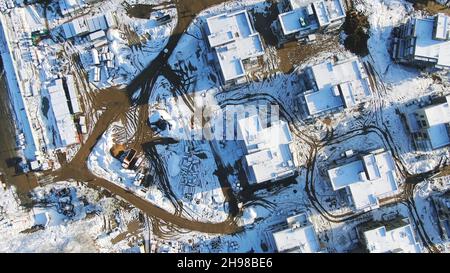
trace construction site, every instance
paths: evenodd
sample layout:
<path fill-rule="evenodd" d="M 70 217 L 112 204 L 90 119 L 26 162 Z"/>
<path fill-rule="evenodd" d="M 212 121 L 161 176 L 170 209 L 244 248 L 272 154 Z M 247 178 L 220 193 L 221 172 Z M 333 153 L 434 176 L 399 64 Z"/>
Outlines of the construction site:
<path fill-rule="evenodd" d="M 141 0 L 77 1 L 61 0 L 49 3 L 5 1 L 0 6 L 2 64 L 0 106 L 1 115 L 13 117 L 1 120 L 0 178 L 3 186 L 14 188 L 13 200 L 27 209 L 34 224 L 17 227 L 33 234 L 46 231 L 48 226 L 87 221 L 108 235 L 107 243 L 96 238 L 90 251 L 139 252 L 355 252 L 398 251 L 393 241 L 384 248 L 372 247 L 373 241 L 382 242 L 369 231 L 383 227 L 389 232 L 410 232 L 411 242 L 398 243 L 404 252 L 449 252 L 450 243 L 437 223 L 445 221 L 435 215 L 433 201 L 450 187 L 448 173 L 449 153 L 447 144 L 428 150 L 419 150 L 404 115 L 430 105 L 438 98 L 449 97 L 449 71 L 398 64 L 390 57 L 391 31 L 408 17 L 448 14 L 446 3 L 412 3 L 408 1 L 328 0 L 321 1 L 279 0 L 219 1 L 174 0 L 170 1 Z M 223 127 L 223 135 L 230 131 L 234 138 L 208 140 L 216 121 L 251 117 L 255 105 L 261 119 L 277 108 L 280 116 L 265 127 L 249 123 L 246 130 Z M 288 231 L 307 232 L 308 249 L 292 246 L 282 236 L 293 236 Z M 281 128 L 284 133 L 277 144 L 271 128 Z M 37 222 L 36 214 L 51 220 Z M 379 183 L 383 180 L 387 187 L 366 185 Z M 343 172 L 354 179 L 346 182 Z"/>

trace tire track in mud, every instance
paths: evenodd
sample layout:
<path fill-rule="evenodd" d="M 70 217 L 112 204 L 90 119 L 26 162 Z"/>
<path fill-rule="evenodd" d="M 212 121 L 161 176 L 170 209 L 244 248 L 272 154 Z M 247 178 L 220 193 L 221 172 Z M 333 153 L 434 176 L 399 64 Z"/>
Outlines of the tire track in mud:
<path fill-rule="evenodd" d="M 320 214 L 323 217 L 327 220 L 334 223 L 339 223 L 351 220 L 354 220 L 370 213 L 370 211 L 366 212 L 355 213 L 351 212 L 343 214 L 338 215 L 330 213 L 321 203 L 318 198 L 315 189 L 315 185 L 314 172 L 316 168 L 315 166 L 317 157 L 318 147 L 311 147 L 310 153 L 308 157 L 308 161 L 306 167 L 307 172 L 306 173 L 306 181 L 305 190 L 312 205 Z"/>
<path fill-rule="evenodd" d="M 146 157 L 150 159 L 152 166 L 154 169 L 154 173 L 157 177 L 158 186 L 169 199 L 175 209 L 174 215 L 181 216 L 183 209 L 182 203 L 178 202 L 176 196 L 171 187 L 169 181 L 166 169 L 164 163 L 158 155 L 155 145 L 149 144 L 145 145 L 144 152 L 145 150 Z M 148 176 L 147 179 L 151 179 Z M 153 181 L 155 181 L 152 176 Z"/>
<path fill-rule="evenodd" d="M 239 232 L 243 229 L 237 226 L 233 221 L 227 221 L 220 223 L 200 222 L 179 216 L 179 211 L 174 215 L 133 194 L 129 191 L 117 185 L 90 173 L 86 165 L 90 153 L 111 123 L 119 118 L 126 120 L 125 125 L 130 121 L 126 119 L 134 116 L 126 113 L 134 106 L 139 106 L 138 121 L 131 121 L 130 127 L 137 126 L 135 141 L 131 144 L 136 146 L 145 144 L 148 137 L 151 141 L 153 136 L 148 134 L 149 130 L 147 125 L 148 115 L 148 103 L 156 78 L 165 73 L 171 75 L 169 70 L 164 71 L 164 67 L 168 65 L 168 60 L 182 35 L 198 13 L 212 5 L 226 2 L 215 0 L 201 1 L 189 0 L 175 1 L 178 13 L 184 15 L 179 18 L 178 23 L 166 47 L 144 71 L 140 74 L 123 90 L 118 91 L 114 88 L 106 89 L 95 94 L 90 101 L 93 110 L 100 109 L 104 110 L 98 119 L 89 137 L 71 161 L 55 172 L 51 173 L 48 177 L 54 176 L 54 181 L 61 180 L 74 180 L 85 181 L 95 186 L 103 188 L 124 199 L 147 214 L 171 225 L 172 230 L 186 229 L 208 233 L 229 234 Z M 159 173 L 165 174 L 164 166 L 154 150 L 150 150 L 156 167 Z M 187 104 L 192 106 L 190 100 L 183 94 L 179 93 Z M 167 192 L 171 190 L 166 187 Z"/>
<path fill-rule="evenodd" d="M 313 175 L 317 149 L 324 145 L 322 145 L 315 140 L 311 138 L 305 133 L 300 133 L 302 134 L 296 135 L 311 147 L 316 147 L 311 150 L 316 152 L 311 153 L 308 161 L 306 179 L 310 183 L 307 183 L 306 188 L 307 195 L 315 209 L 326 219 L 332 222 L 342 222 L 357 218 L 367 213 L 353 214 L 353 213 L 341 215 L 334 215 L 328 212 L 319 201 L 316 195 L 314 187 L 314 180 Z M 302 132 L 293 125 L 295 120 L 289 113 L 281 102 L 272 95 L 265 93 L 257 93 L 255 94 L 247 94 L 239 97 L 229 98 L 223 100 L 219 102 L 219 107 L 224 108 L 229 105 L 241 105 L 244 103 L 248 103 L 260 100 L 267 101 L 271 103 L 275 102 L 279 106 L 281 111 L 280 116 L 289 122 L 290 126 L 297 132 Z"/>
<path fill-rule="evenodd" d="M 305 189 L 313 207 L 326 219 L 332 222 L 342 222 L 357 218 L 367 213 L 353 214 L 353 213 L 341 215 L 334 215 L 328 212 L 319 201 L 316 195 L 314 187 L 314 180 L 313 176 L 317 150 L 320 147 L 324 147 L 319 142 L 304 133 L 296 134 L 296 135 L 311 147 L 316 147 L 311 149 L 315 153 L 310 153 L 307 166 L 307 172 L 306 176 L 307 184 Z M 289 122 L 290 127 L 294 129 L 297 133 L 302 131 L 294 126 L 295 120 L 289 113 L 281 102 L 272 95 L 265 93 L 257 93 L 255 94 L 248 94 L 238 97 L 225 99 L 219 102 L 219 107 L 224 108 L 229 105 L 242 105 L 242 104 L 260 100 L 267 101 L 271 103 L 275 102 L 279 106 L 281 111 L 280 116 Z"/>
<path fill-rule="evenodd" d="M 394 158 L 396 165 L 404 179 L 404 189 L 400 197 L 400 200 L 396 200 L 396 202 L 400 202 L 406 205 L 410 213 L 411 218 L 415 222 L 419 236 L 426 247 L 431 252 L 439 252 L 439 250 L 430 239 L 424 227 L 424 225 L 417 211 L 414 199 L 414 189 L 417 184 L 412 184 L 407 181 L 417 176 L 410 173 L 408 168 L 401 158 L 399 149 L 394 140 L 386 124 L 383 113 L 383 108 L 386 104 L 382 98 L 381 94 L 387 94 L 387 88 L 382 80 L 382 77 L 374 67 L 373 64 L 375 61 L 372 55 L 369 54 L 370 61 L 364 63 L 371 79 L 375 85 L 376 95 L 375 111 L 376 115 L 375 125 L 369 126 L 369 130 L 371 129 L 380 137 L 391 152 Z M 437 167 L 439 168 L 440 163 Z"/>

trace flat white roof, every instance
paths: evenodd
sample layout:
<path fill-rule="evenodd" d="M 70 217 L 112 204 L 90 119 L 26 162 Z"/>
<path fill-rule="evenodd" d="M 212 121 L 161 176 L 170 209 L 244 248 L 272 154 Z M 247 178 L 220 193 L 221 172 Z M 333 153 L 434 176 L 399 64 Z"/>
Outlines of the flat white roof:
<path fill-rule="evenodd" d="M 91 41 L 101 38 L 106 37 L 106 34 L 104 30 L 99 30 L 97 31 L 90 34 L 89 33 L 89 37 Z"/>
<path fill-rule="evenodd" d="M 362 159 L 328 170 L 328 175 L 334 190 L 338 190 L 347 187 L 352 197 L 354 205 L 356 210 L 366 209 L 370 209 L 378 207 L 378 198 L 394 193 L 398 190 L 397 179 L 395 172 L 395 165 L 390 151 L 384 151 L 363 156 Z"/>
<path fill-rule="evenodd" d="M 429 128 L 427 130 L 431 145 L 433 149 L 436 149 L 450 144 L 450 139 L 449 132 L 447 128 L 450 122 L 450 94 L 446 98 L 446 102 L 439 104 L 426 107 L 423 109 L 428 123 Z"/>
<path fill-rule="evenodd" d="M 429 126 L 440 125 L 440 124 L 449 123 L 450 121 L 450 95 L 446 96 L 446 102 L 440 104 L 429 106 L 424 108 L 424 110 L 428 123 Z"/>
<path fill-rule="evenodd" d="M 238 121 L 239 132 L 239 136 L 244 142 L 246 149 L 245 161 L 248 168 L 248 179 L 250 184 L 266 182 L 266 181 L 275 180 L 290 176 L 294 173 L 296 168 L 293 159 L 289 146 L 292 141 L 292 136 L 287 123 L 281 120 L 272 123 L 270 127 L 263 128 L 261 121 L 258 115 L 254 115 L 247 118 L 242 119 Z"/>
<path fill-rule="evenodd" d="M 313 79 L 314 83 L 316 84 L 317 90 L 313 90 L 304 95 L 307 106 L 310 115 L 314 115 L 331 109 L 343 106 L 349 108 L 365 101 L 372 97 L 372 91 L 368 82 L 368 77 L 361 63 L 357 57 L 354 57 L 334 64 L 330 62 L 324 62 L 313 66 L 307 71 Z"/>
<path fill-rule="evenodd" d="M 84 16 L 75 19 L 62 25 L 63 30 L 66 38 L 71 38 L 76 36 L 94 32 L 101 30 L 105 30 L 108 28 L 108 24 L 105 15 L 97 15 L 99 16 L 89 17 Z"/>
<path fill-rule="evenodd" d="M 286 143 L 285 145 L 280 145 L 262 150 L 245 156 L 246 162 L 248 166 L 250 173 L 248 178 L 250 184 L 261 183 L 267 181 L 280 179 L 294 174 L 295 168 L 291 152 L 289 147 Z"/>
<path fill-rule="evenodd" d="M 259 35 L 252 27 L 247 10 L 242 10 L 229 14 L 222 14 L 207 18 L 207 24 L 209 32 L 208 39 L 211 47 L 215 49 L 222 73 L 225 81 L 231 80 L 245 76 L 245 70 L 242 61 L 253 57 L 260 56 L 264 54 L 263 46 Z"/>
<path fill-rule="evenodd" d="M 328 14 L 327 8 L 322 0 L 317 2 L 314 2 L 313 5 L 315 12 L 317 18 L 320 26 L 328 25 L 330 22 L 330 18 Z"/>
<path fill-rule="evenodd" d="M 77 135 L 74 122 L 69 110 L 68 103 L 63 87 L 62 80 L 57 78 L 54 85 L 48 87 L 48 91 L 50 95 L 50 101 L 54 115 L 58 131 L 62 146 L 66 146 L 78 143 Z"/>
<path fill-rule="evenodd" d="M 311 115 L 337 108 L 345 106 L 342 99 L 336 88 L 323 88 L 318 91 L 310 93 L 304 96 L 307 104 L 308 110 Z"/>
<path fill-rule="evenodd" d="M 415 19 L 415 33 L 416 37 L 415 54 L 416 57 L 422 57 L 429 58 L 437 60 L 437 65 L 448 67 L 450 67 L 450 40 L 440 40 L 434 39 L 433 34 L 433 30 L 435 21 L 437 17 L 433 18 L 428 18 L 424 19 L 418 18 Z"/>
<path fill-rule="evenodd" d="M 409 253 L 420 253 L 421 249 L 419 243 L 416 241 L 412 227 L 409 223 L 404 226 L 400 227 L 387 231 L 385 226 L 380 227 L 375 229 L 364 232 L 364 236 L 366 241 L 368 250 L 372 253 L 400 252 Z"/>
<path fill-rule="evenodd" d="M 308 222 L 299 221 L 295 218 L 304 218 L 307 216 L 304 214 L 299 215 L 288 218 L 288 228 L 277 232 L 273 233 L 274 242 L 278 252 L 303 253 L 316 253 L 320 251 L 320 245 L 316 233 L 312 224 Z"/>
<path fill-rule="evenodd" d="M 86 19 L 87 25 L 88 23 L 89 32 L 95 32 L 99 30 L 105 30 L 109 27 L 108 26 L 106 19 L 104 14 L 92 17 Z"/>
<path fill-rule="evenodd" d="M 447 127 L 445 124 L 439 124 L 430 127 L 427 130 L 431 144 L 431 145 L 433 149 L 437 149 L 445 146 L 449 144 L 450 144 L 449 130 L 448 132 Z"/>
<path fill-rule="evenodd" d="M 299 32 L 303 30 L 314 30 L 328 25 L 334 21 L 345 17 L 345 10 L 342 4 L 341 0 L 327 0 L 323 1 L 301 0 L 290 0 L 291 11 L 279 14 L 279 19 L 283 33 L 287 35 Z"/>
<path fill-rule="evenodd" d="M 66 38 L 70 38 L 87 33 L 89 32 L 89 28 L 84 17 L 79 17 L 81 18 L 77 18 L 72 21 L 63 24 L 62 27 Z"/>
<path fill-rule="evenodd" d="M 253 115 L 249 117 L 238 120 L 239 132 L 239 137 L 244 141 L 248 154 L 253 152 L 283 144 L 288 144 L 292 142 L 292 136 L 289 127 L 287 123 L 281 120 L 273 123 L 272 126 L 268 127 L 262 124 L 261 120 L 258 115 Z"/>
<path fill-rule="evenodd" d="M 300 22 L 300 18 L 303 18 L 303 13 L 300 9 L 300 11 L 291 11 L 284 13 L 279 14 L 279 18 L 283 32 L 286 35 L 291 34 L 297 32 L 301 30 L 302 26 Z"/>
<path fill-rule="evenodd" d="M 74 80 L 72 75 L 67 75 L 66 78 L 66 82 L 69 93 L 71 106 L 72 106 L 73 113 L 76 114 L 81 112 L 81 110 L 78 99 L 76 90 L 74 89 L 76 88 Z"/>
<path fill-rule="evenodd" d="M 325 0 L 324 3 L 327 7 L 327 10 L 329 14 L 330 20 L 332 21 L 340 19 L 346 17 L 346 11 L 343 3 L 342 0 Z"/>
<path fill-rule="evenodd" d="M 278 16 L 282 30 L 284 35 L 288 35 L 296 33 L 301 31 L 312 30 L 310 31 L 317 30 L 319 27 L 318 23 L 315 19 L 313 20 L 308 19 L 311 18 L 309 14 L 312 10 L 311 6 L 304 6 L 306 7 L 299 8 L 288 12 L 282 13 Z"/>
<path fill-rule="evenodd" d="M 434 19 L 436 20 L 435 37 L 437 39 L 445 40 L 449 40 L 450 38 L 450 17 L 443 14 L 437 14 L 436 18 Z"/>

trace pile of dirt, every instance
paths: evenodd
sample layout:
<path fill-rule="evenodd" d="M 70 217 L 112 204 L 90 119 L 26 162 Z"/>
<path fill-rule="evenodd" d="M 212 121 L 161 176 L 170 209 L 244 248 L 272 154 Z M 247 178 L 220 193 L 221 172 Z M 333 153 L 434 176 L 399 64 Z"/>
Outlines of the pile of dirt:
<path fill-rule="evenodd" d="M 367 16 L 362 13 L 355 10 L 348 10 L 345 22 L 343 26 L 345 32 L 347 36 L 344 42 L 344 46 L 350 51 L 355 54 L 360 56 L 364 56 L 368 55 L 369 51 L 368 52 L 367 42 L 369 38 L 368 32 L 370 25 L 368 21 Z"/>
<path fill-rule="evenodd" d="M 119 158 L 125 151 L 126 147 L 122 144 L 114 144 L 112 148 L 110 150 L 111 155 L 115 158 Z"/>
<path fill-rule="evenodd" d="M 149 19 L 152 12 L 156 10 L 155 9 L 154 5 L 138 4 L 136 4 L 126 9 L 128 16 L 132 17 L 133 18 L 145 19 Z"/>
<path fill-rule="evenodd" d="M 447 2 L 442 1 L 439 3 L 438 1 L 432 0 L 408 0 L 408 2 L 411 2 L 416 10 L 422 10 L 427 12 L 433 15 L 439 13 L 444 13 L 448 15 L 450 15 L 450 0 L 445 1 Z M 440 4 L 442 3 L 446 4 L 444 5 Z"/>

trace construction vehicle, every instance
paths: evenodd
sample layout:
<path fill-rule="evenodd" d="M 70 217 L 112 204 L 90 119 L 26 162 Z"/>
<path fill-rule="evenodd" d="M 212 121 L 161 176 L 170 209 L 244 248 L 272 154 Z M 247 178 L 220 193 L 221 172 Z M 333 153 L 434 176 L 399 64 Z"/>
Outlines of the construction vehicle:
<path fill-rule="evenodd" d="M 130 149 L 127 154 L 122 163 L 122 167 L 125 169 L 129 169 L 131 164 L 135 158 L 137 151 L 133 149 Z"/>

